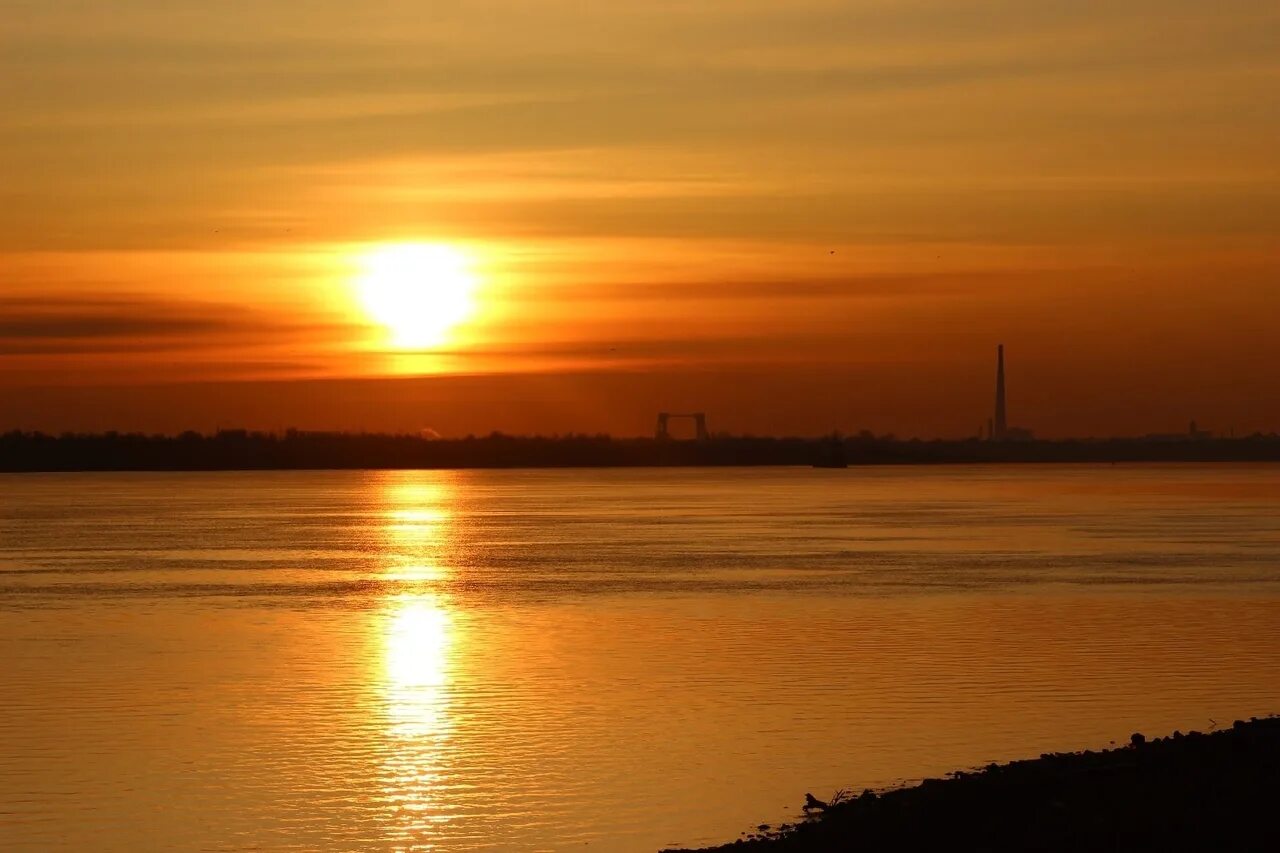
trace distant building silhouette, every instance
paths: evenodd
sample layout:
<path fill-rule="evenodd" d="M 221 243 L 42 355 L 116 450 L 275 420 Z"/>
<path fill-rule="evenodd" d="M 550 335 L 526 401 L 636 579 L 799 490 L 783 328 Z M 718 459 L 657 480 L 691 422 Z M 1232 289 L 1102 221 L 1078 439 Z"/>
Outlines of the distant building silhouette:
<path fill-rule="evenodd" d="M 1188 437 L 1193 440 L 1204 439 L 1208 439 L 1213 437 L 1212 431 L 1198 429 L 1196 420 L 1191 420 L 1189 424 Z"/>
<path fill-rule="evenodd" d="M 1148 441 L 1173 442 L 1186 441 L 1198 441 L 1211 439 L 1215 437 L 1212 431 L 1199 429 L 1196 420 L 1190 420 L 1186 433 L 1149 433 L 1142 438 Z"/>

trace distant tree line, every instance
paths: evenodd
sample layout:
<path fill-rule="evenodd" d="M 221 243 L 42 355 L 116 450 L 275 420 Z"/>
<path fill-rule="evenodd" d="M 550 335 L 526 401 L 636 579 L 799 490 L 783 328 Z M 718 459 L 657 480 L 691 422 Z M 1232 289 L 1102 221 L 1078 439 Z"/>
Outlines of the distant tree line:
<path fill-rule="evenodd" d="M 818 438 L 715 435 L 705 441 L 616 438 L 604 435 L 513 436 L 495 432 L 482 437 L 442 438 L 419 435 L 290 431 L 282 433 L 224 430 L 208 435 L 188 431 L 177 436 L 116 433 L 50 435 L 38 432 L 11 432 L 0 435 L 0 471 L 72 471 L 501 468 L 800 465 L 826 464 L 835 459 L 853 465 L 1032 462 L 1067 462 L 1280 461 L 1280 436 L 1273 434 L 1180 441 L 1139 438 L 1004 442 L 978 440 L 904 440 L 864 432 L 851 436 L 834 435 Z"/>

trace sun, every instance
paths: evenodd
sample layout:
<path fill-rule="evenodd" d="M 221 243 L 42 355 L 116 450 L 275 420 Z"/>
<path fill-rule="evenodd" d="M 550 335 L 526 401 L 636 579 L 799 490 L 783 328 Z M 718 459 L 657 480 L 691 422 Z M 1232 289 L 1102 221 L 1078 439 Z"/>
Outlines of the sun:
<path fill-rule="evenodd" d="M 378 247 L 360 257 L 356 288 L 361 305 L 370 319 L 388 330 L 390 345 L 402 349 L 426 349 L 440 346 L 448 341 L 453 330 L 475 313 L 477 282 L 469 257 L 458 249 L 440 244 L 406 243 Z"/>

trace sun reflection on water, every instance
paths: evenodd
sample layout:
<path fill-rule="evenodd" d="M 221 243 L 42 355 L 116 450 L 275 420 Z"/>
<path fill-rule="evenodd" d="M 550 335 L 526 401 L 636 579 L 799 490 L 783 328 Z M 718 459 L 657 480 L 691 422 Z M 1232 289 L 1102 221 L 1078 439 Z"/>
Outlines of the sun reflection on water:
<path fill-rule="evenodd" d="M 394 733 L 399 737 L 442 736 L 447 725 L 444 689 L 448 680 L 447 668 L 451 641 L 451 621 L 449 613 L 433 598 L 407 597 L 393 604 L 394 610 L 386 636 L 386 677 L 390 690 L 388 712 L 393 724 Z"/>
<path fill-rule="evenodd" d="M 396 590 L 387 597 L 383 637 L 382 673 L 386 747 L 383 780 L 385 801 L 389 804 L 400 840 L 415 847 L 427 842 L 434 826 L 451 819 L 445 792 L 454 723 L 451 714 L 451 678 L 459 636 L 449 599 L 437 589 L 450 573 L 448 558 L 453 538 L 453 485 L 446 474 L 399 473 L 387 475 L 381 490 L 382 543 L 385 579 L 395 582 Z"/>
<path fill-rule="evenodd" d="M 441 581 L 447 579 L 447 565 L 453 542 L 452 528 L 453 520 L 452 509 L 454 486 L 449 472 L 396 472 L 385 475 L 380 496 L 382 504 L 381 546 L 386 567 L 384 578 L 396 581 Z"/>

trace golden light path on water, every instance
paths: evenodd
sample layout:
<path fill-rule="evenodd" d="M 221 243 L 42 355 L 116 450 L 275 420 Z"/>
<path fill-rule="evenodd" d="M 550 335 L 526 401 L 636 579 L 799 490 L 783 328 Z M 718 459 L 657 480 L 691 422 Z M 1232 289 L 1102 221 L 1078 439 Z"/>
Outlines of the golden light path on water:
<path fill-rule="evenodd" d="M 443 797 L 444 769 L 453 736 L 450 685 L 457 642 L 456 629 L 447 600 L 434 587 L 448 576 L 447 554 L 451 540 L 453 488 L 446 475 L 432 475 L 429 481 L 418 473 L 391 473 L 382 488 L 384 522 L 380 532 L 387 566 L 385 578 L 410 589 L 393 593 L 387 598 L 381 678 L 384 684 L 386 751 L 384 761 L 383 796 L 391 811 L 389 824 L 395 827 L 400 841 L 419 850 L 434 826 L 451 820 Z"/>

